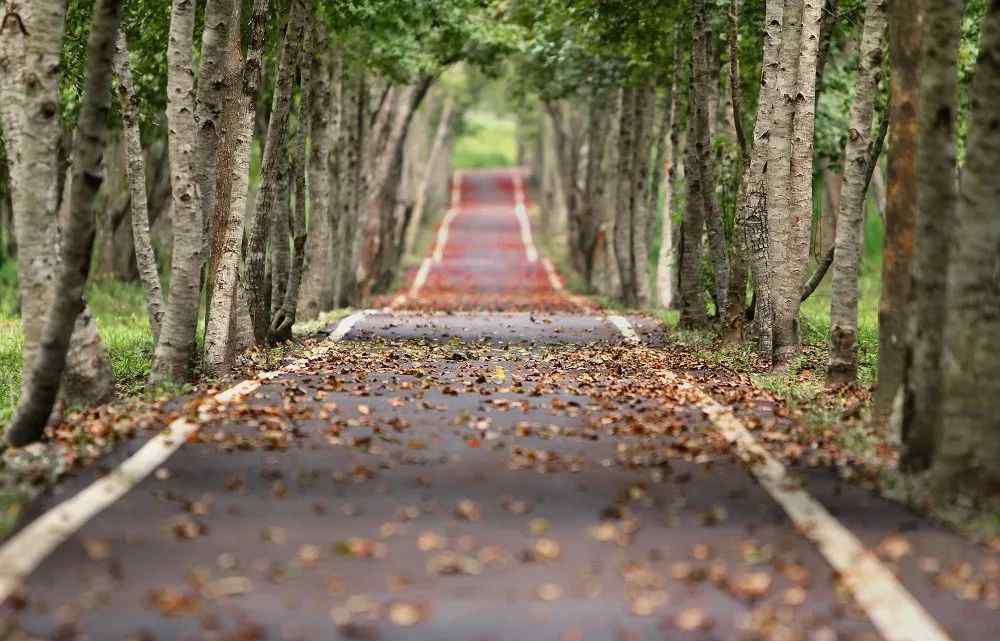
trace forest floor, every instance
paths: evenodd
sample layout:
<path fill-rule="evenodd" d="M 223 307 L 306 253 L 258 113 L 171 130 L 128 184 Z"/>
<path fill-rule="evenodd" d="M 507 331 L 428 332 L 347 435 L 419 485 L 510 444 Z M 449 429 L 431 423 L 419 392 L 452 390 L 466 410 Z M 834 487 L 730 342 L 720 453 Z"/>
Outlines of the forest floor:
<path fill-rule="evenodd" d="M 136 436 L 29 505 L 0 553 L 0 639 L 229 639 L 624 640 L 985 641 L 1000 627 L 1000 539 L 974 543 L 874 491 L 868 465 L 844 446 L 833 428 L 810 424 L 776 392 L 707 349 L 703 338 L 679 335 L 654 317 L 607 311 L 565 291 L 562 279 L 534 246 L 519 175 L 511 170 L 462 173 L 431 253 L 383 309 L 354 313 L 302 345 L 295 354 L 262 356 L 229 391 L 207 389 L 152 408 L 127 429 Z"/>

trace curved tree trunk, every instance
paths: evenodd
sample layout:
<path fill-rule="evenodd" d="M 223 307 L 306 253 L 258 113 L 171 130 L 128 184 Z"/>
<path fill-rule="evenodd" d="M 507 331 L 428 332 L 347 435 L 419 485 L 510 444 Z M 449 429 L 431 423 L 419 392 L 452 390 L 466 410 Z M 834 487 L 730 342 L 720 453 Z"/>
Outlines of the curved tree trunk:
<path fill-rule="evenodd" d="M 62 241 L 63 258 L 59 277 L 46 319 L 39 352 L 26 377 L 27 385 L 7 434 L 8 441 L 13 445 L 20 446 L 40 439 L 50 416 L 58 395 L 72 335 L 77 318 L 84 309 L 84 293 L 90 270 L 94 245 L 97 195 L 104 178 L 102 163 L 107 133 L 107 122 L 110 110 L 112 69 L 114 42 L 120 19 L 120 0 L 98 0 L 94 10 L 87 49 L 87 74 L 72 160 L 72 176 L 67 227 Z"/>
<path fill-rule="evenodd" d="M 831 354 L 827 372 L 828 382 L 838 384 L 855 382 L 857 373 L 857 346 L 858 284 L 863 228 L 865 196 L 875 98 L 883 63 L 883 40 L 886 29 L 886 0 L 868 0 L 861 42 L 857 84 L 851 111 L 851 121 L 844 156 L 844 171 L 835 238 L 831 306 Z"/>
<path fill-rule="evenodd" d="M 167 117 L 169 132 L 168 139 L 173 200 L 173 248 L 170 295 L 150 375 L 150 382 L 156 384 L 188 380 L 195 347 L 195 337 L 199 305 L 200 271 L 203 246 L 203 230 L 194 172 L 195 134 L 193 68 L 193 34 L 196 8 L 191 0 L 173 0 L 168 49 Z"/>
<path fill-rule="evenodd" d="M 62 128 L 59 116 L 60 55 L 65 25 L 65 3 L 42 1 L 22 4 L 16 13 L 12 6 L 4 19 L 8 26 L 0 39 L 0 110 L 7 149 L 18 149 L 18 154 L 8 154 L 9 188 L 18 263 L 21 322 L 24 334 L 22 371 L 30 371 L 38 355 L 44 324 L 38 320 L 46 317 L 54 296 L 54 283 L 60 270 L 58 213 L 60 176 L 59 151 Z M 88 406 L 108 400 L 114 392 L 113 376 L 106 349 L 97 332 L 93 317 L 86 307 L 78 319 L 71 343 L 62 390 L 64 404 Z M 22 382 L 22 395 L 28 392 L 27 377 Z"/>

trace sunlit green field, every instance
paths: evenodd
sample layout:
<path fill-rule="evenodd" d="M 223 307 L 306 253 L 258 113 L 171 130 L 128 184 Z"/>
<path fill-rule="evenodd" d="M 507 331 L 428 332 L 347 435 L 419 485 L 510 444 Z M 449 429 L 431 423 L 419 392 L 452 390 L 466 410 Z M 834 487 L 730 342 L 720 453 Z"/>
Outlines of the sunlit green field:
<path fill-rule="evenodd" d="M 453 161 L 455 169 L 469 169 L 513 166 L 517 161 L 516 124 L 514 120 L 501 118 L 491 113 L 473 111 L 466 117 L 464 130 L 455 143 Z"/>

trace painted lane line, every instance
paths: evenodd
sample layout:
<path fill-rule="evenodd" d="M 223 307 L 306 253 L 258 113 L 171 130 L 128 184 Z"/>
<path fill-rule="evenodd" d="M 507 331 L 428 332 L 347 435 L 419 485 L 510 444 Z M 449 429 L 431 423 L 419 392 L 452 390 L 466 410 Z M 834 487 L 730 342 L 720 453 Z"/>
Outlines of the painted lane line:
<path fill-rule="evenodd" d="M 4 602 L 33 571 L 57 548 L 94 517 L 117 501 L 160 466 L 184 444 L 201 426 L 183 416 L 175 420 L 109 474 L 94 482 L 74 496 L 49 510 L 26 526 L 0 548 L 0 603 Z M 261 387 L 261 382 L 281 375 L 281 371 L 264 373 L 259 380 L 245 380 L 203 402 L 198 407 L 199 414 L 215 405 L 225 405 L 255 392 Z M 360 320 L 376 312 L 366 309 L 343 319 L 326 342 L 330 344 L 343 339 Z M 309 357 L 294 361 L 283 369 L 287 370 L 308 364 Z M 313 353 L 313 357 L 328 350 L 330 346 Z"/>
<path fill-rule="evenodd" d="M 610 322 L 617 328 L 622 335 L 626 343 L 637 345 L 641 343 L 641 339 L 630 323 L 625 317 L 618 315 L 609 315 L 606 319 Z"/>
<path fill-rule="evenodd" d="M 432 256 L 435 264 L 441 264 L 443 260 L 443 252 L 448 240 L 450 226 L 459 210 L 452 208 L 447 213 L 439 227 L 434 250 Z"/>
<path fill-rule="evenodd" d="M 812 542 L 830 565 L 838 572 L 840 580 L 872 622 L 885 641 L 952 641 L 950 637 L 898 580 L 893 573 L 821 504 L 789 476 L 784 465 L 757 441 L 730 409 L 718 403 L 704 391 L 690 383 L 682 383 L 681 388 L 693 392 L 698 399 L 700 407 L 715 427 L 736 449 L 738 455 L 768 494 L 781 506 L 800 533 Z M 638 342 L 638 337 L 628 320 L 621 316 L 609 316 L 608 320 L 616 326 L 626 340 Z M 664 382 L 677 380 L 676 374 L 667 371 Z"/>
<path fill-rule="evenodd" d="M 523 186 L 523 180 L 520 172 L 515 172 L 513 180 L 514 184 L 515 210 L 515 214 L 519 223 L 522 241 L 525 247 L 526 256 L 529 263 L 533 264 L 537 262 L 539 257 L 537 249 L 533 241 L 532 235 L 531 224 L 527 214 Z"/>
<path fill-rule="evenodd" d="M 429 258 L 425 258 L 422 262 L 421 266 L 413 282 L 408 295 L 412 299 L 416 299 L 419 295 L 420 291 L 426 282 L 432 265 L 432 260 Z"/>

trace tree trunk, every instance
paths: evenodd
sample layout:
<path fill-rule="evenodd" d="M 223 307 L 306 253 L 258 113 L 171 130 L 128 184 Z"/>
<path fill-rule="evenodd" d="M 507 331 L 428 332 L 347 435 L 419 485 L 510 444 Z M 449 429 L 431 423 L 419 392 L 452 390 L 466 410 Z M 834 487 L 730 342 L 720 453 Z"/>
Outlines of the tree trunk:
<path fill-rule="evenodd" d="M 422 224 L 424 214 L 427 204 L 434 169 L 446 139 L 450 134 L 455 103 L 454 98 L 450 95 L 445 95 L 441 111 L 431 147 L 418 183 L 411 219 L 408 226 L 405 247 L 405 252 L 410 252 L 413 248 L 419 229 Z"/>
<path fill-rule="evenodd" d="M 310 122 L 309 198 L 310 208 L 308 238 L 305 251 L 306 269 L 296 316 L 303 320 L 311 319 L 334 307 L 335 283 L 334 257 L 332 253 L 333 235 L 333 217 L 329 214 L 335 206 L 335 191 L 333 184 L 335 164 L 332 160 L 333 146 L 338 144 L 341 117 L 339 91 L 342 49 L 338 46 L 331 46 L 325 22 L 321 19 L 316 21 L 314 34 L 315 44 L 313 48 L 311 76 L 314 82 L 312 112 L 309 116 Z"/>
<path fill-rule="evenodd" d="M 58 213 L 60 176 L 59 151 L 62 128 L 59 116 L 60 55 L 65 27 L 65 3 L 40 1 L 21 5 L 19 13 L 9 6 L 3 23 L 8 26 L 0 40 L 0 112 L 8 154 L 10 199 L 17 250 L 21 322 L 24 334 L 22 371 L 31 371 L 38 355 L 46 316 L 53 302 L 55 280 L 60 272 Z M 105 347 L 98 334 L 92 315 L 86 308 L 77 321 L 71 344 L 62 390 L 62 401 L 67 404 L 87 406 L 106 401 L 114 392 L 112 371 Z M 22 382 L 22 394 L 30 393 L 26 376 Z"/>
<path fill-rule="evenodd" d="M 744 198 L 738 202 L 737 225 L 742 228 L 743 239 L 748 253 L 756 299 L 754 322 L 758 343 L 758 353 L 770 364 L 773 358 L 773 314 L 771 237 L 774 216 L 770 209 L 768 185 L 772 182 L 768 162 L 772 137 L 772 118 L 778 98 L 779 61 L 783 30 L 784 0 L 768 0 L 766 5 L 764 45 L 760 95 L 751 145 L 749 164 L 742 178 Z"/>
<path fill-rule="evenodd" d="M 882 70 L 883 58 L 883 40 L 887 25 L 886 0 L 867 0 L 865 19 L 862 35 L 856 88 L 851 110 L 851 118 L 844 158 L 843 182 L 836 228 L 836 235 L 832 282 L 833 290 L 831 301 L 831 353 L 827 371 L 828 382 L 832 384 L 854 383 L 857 376 L 857 334 L 860 260 L 863 241 L 864 210 L 875 98 Z"/>
<path fill-rule="evenodd" d="M 917 160 L 919 183 L 916 233 L 913 272 L 910 343 L 912 359 L 902 418 L 903 464 L 912 469 L 925 469 L 932 461 L 941 422 L 942 380 L 941 372 L 946 311 L 941 306 L 948 299 L 947 278 L 953 231 L 957 218 L 958 194 L 956 148 L 957 118 L 959 100 L 958 55 L 962 34 L 963 0 L 928 0 L 921 75 L 920 138 Z"/>
<path fill-rule="evenodd" d="M 681 295 L 680 326 L 689 329 L 703 328 L 708 324 L 701 270 L 702 266 L 704 225 L 704 202 L 697 146 L 689 142 L 696 139 L 693 92 L 689 91 L 689 113 L 687 133 L 688 143 L 685 150 L 685 182 L 687 189 L 684 220 L 682 224 L 681 271 L 680 291 Z"/>
<path fill-rule="evenodd" d="M 631 177 L 633 172 L 635 137 L 637 126 L 635 115 L 637 94 L 637 89 L 627 85 L 621 91 L 621 105 L 619 130 L 614 229 L 614 241 L 615 255 L 621 280 L 622 300 L 627 306 L 634 307 L 638 304 L 635 280 L 635 273 L 632 267 L 633 256 L 631 215 L 633 194 Z"/>
<path fill-rule="evenodd" d="M 911 285 L 911 267 L 913 256 L 918 187 L 917 178 L 917 146 L 919 135 L 921 57 L 925 0 L 911 0 L 911 2 L 891 2 L 889 6 L 889 38 L 892 69 L 889 114 L 892 130 L 892 142 L 888 151 L 888 177 L 889 189 L 887 194 L 885 242 L 883 254 L 882 289 L 879 306 L 878 382 L 874 395 L 873 412 L 877 421 L 885 422 L 892 412 L 898 392 L 903 388 L 908 360 L 906 344 L 907 323 Z"/>
<path fill-rule="evenodd" d="M 784 14 L 784 30 L 791 40 L 783 40 L 780 71 L 781 81 L 779 98 L 772 127 L 770 169 L 774 171 L 769 189 L 769 203 L 773 203 L 774 221 L 771 246 L 774 261 L 774 358 L 779 367 L 790 367 L 799 352 L 798 314 L 809 253 L 809 243 L 812 214 L 812 177 L 816 66 L 823 3 L 818 0 L 788 0 Z"/>
<path fill-rule="evenodd" d="M 279 166 L 276 178 L 278 184 L 275 208 L 271 220 L 269 249 L 270 257 L 269 268 L 270 284 L 268 309 L 272 319 L 280 315 L 283 307 L 290 267 L 290 249 L 289 240 L 292 203 L 291 199 L 292 189 L 295 183 L 298 166 L 290 166 L 287 152 L 279 155 Z"/>
<path fill-rule="evenodd" d="M 206 246 L 203 259 L 207 257 L 211 235 L 212 213 L 215 209 L 218 151 L 223 138 L 224 94 L 226 78 L 226 61 L 230 29 L 240 31 L 239 21 L 232 21 L 235 0 L 207 0 L 204 11 L 204 20 L 195 104 L 195 121 L 197 128 L 196 149 L 194 159 L 194 168 L 200 194 L 200 214 L 203 226 L 203 236 Z"/>
<path fill-rule="evenodd" d="M 94 10 L 87 48 L 87 73 L 72 160 L 73 171 L 66 232 L 62 240 L 63 258 L 58 281 L 47 316 L 38 354 L 26 376 L 27 385 L 7 434 L 10 445 L 19 446 L 40 440 L 57 398 L 66 365 L 70 341 L 78 317 L 84 309 L 84 293 L 90 270 L 94 245 L 97 195 L 104 178 L 102 163 L 107 134 L 107 122 L 110 110 L 112 69 L 115 36 L 118 32 L 121 0 L 97 0 Z"/>
<path fill-rule="evenodd" d="M 131 227 L 138 269 L 145 291 L 150 325 L 154 338 L 154 343 L 158 339 L 165 310 L 162 290 L 155 253 L 151 242 L 146 182 L 145 159 L 143 153 L 138 122 L 139 110 L 139 98 L 134 87 L 128 60 L 128 52 L 124 31 L 118 34 L 115 62 L 120 110 L 122 117 L 127 159 L 126 169 L 131 199 Z"/>
<path fill-rule="evenodd" d="M 169 299 L 149 378 L 152 384 L 184 381 L 188 379 L 195 346 L 195 337 L 199 305 L 200 271 L 203 242 L 203 230 L 194 172 L 195 135 L 193 69 L 193 34 L 195 19 L 195 3 L 191 0 L 173 0 L 171 15 L 168 52 L 167 117 L 173 203 L 173 231 L 174 241 Z"/>
<path fill-rule="evenodd" d="M 659 156 L 658 164 L 667 177 L 666 183 L 663 187 L 662 208 L 659 254 L 657 260 L 656 285 L 656 300 L 659 306 L 668 309 L 672 307 L 676 292 L 674 288 L 675 280 L 674 273 L 676 269 L 676 256 L 674 252 L 673 203 L 673 194 L 676 178 L 675 160 L 677 137 L 675 130 L 677 102 L 677 96 L 680 92 L 680 78 L 681 62 L 675 58 L 674 67 L 664 103 L 665 107 L 662 116 L 663 128 L 660 141 L 662 152 Z M 679 55 L 681 47 L 677 46 L 674 51 Z"/>
<path fill-rule="evenodd" d="M 692 29 L 692 55 L 694 103 L 693 115 L 695 123 L 695 136 L 691 143 L 695 149 L 703 202 L 703 208 L 708 235 L 710 254 L 714 270 L 715 282 L 715 299 L 717 306 L 717 319 L 721 320 L 725 317 L 729 287 L 729 258 L 727 254 L 725 230 L 722 213 L 715 198 L 715 174 L 711 127 L 715 114 L 712 108 L 709 88 L 714 83 L 709 68 L 710 45 L 708 40 L 707 11 L 704 0 L 695 0 Z"/>
<path fill-rule="evenodd" d="M 287 341 L 292 339 L 292 327 L 295 323 L 305 259 L 305 248 L 307 237 L 306 211 L 307 207 L 306 180 L 307 165 L 306 146 L 316 88 L 312 81 L 312 61 L 303 61 L 300 67 L 301 96 L 299 102 L 296 134 L 291 146 L 291 176 L 293 180 L 295 200 L 294 209 L 289 211 L 288 219 L 293 237 L 292 254 L 282 298 L 275 301 L 278 308 L 272 317 L 269 329 L 271 342 Z M 278 250 L 283 251 L 287 260 L 289 226 L 283 228 L 284 236 L 273 239 L 278 243 Z M 304 51 L 311 51 L 315 46 L 313 41 L 314 29 L 309 30 Z"/>
<path fill-rule="evenodd" d="M 637 90 L 636 107 L 637 143 L 634 147 L 635 159 L 633 165 L 631 208 L 632 265 L 636 305 L 641 308 L 649 306 L 651 296 L 649 274 L 649 253 L 648 236 L 650 212 L 649 208 L 651 184 L 651 158 L 655 138 L 656 98 L 656 88 L 651 82 Z"/>
<path fill-rule="evenodd" d="M 279 186 L 277 176 L 280 162 L 279 154 L 285 153 L 285 146 L 295 73 L 303 46 L 304 29 L 308 11 L 304 0 L 294 0 L 289 9 L 289 15 L 277 68 L 272 106 L 262 160 L 260 192 L 257 197 L 246 261 L 246 282 L 250 300 L 250 312 L 255 341 L 258 346 L 268 345 L 270 316 L 266 303 L 263 287 L 269 226 L 277 198 Z"/>
<path fill-rule="evenodd" d="M 367 150 L 369 133 L 368 105 L 370 88 L 364 69 L 357 69 L 356 86 L 345 101 L 345 108 L 350 108 L 350 133 L 347 146 L 348 153 L 344 163 L 348 169 L 345 176 L 347 183 L 346 193 L 342 199 L 343 207 L 341 216 L 339 237 L 341 245 L 339 254 L 340 260 L 338 294 L 339 305 L 347 306 L 354 300 L 356 289 L 355 259 L 361 219 L 361 207 L 367 200 L 367 172 L 363 171 L 368 162 Z"/>
<path fill-rule="evenodd" d="M 943 392 L 939 428 L 941 432 L 931 472 L 934 489 L 948 497 L 958 493 L 990 503 L 982 507 L 996 509 L 1000 493 L 1000 320 L 1000 289 L 997 278 L 1000 273 L 1000 221 L 996 209 L 1000 196 L 1000 184 L 995 173 L 1000 161 L 1000 140 L 995 133 L 1000 119 L 1000 104 L 996 99 L 1000 91 L 1000 6 L 994 1 L 989 6 L 983 23 L 979 56 L 970 97 L 971 111 L 965 169 L 962 174 L 962 193 L 948 274 L 948 301 L 943 366 Z M 959 5 L 953 10 L 961 17 L 960 3 L 944 3 Z M 939 23 L 932 23 L 932 29 L 945 27 Z M 951 22 L 952 18 L 941 16 L 939 20 Z M 921 90 L 925 92 L 930 88 L 925 84 Z M 936 9 L 928 15 L 938 15 Z"/>
<path fill-rule="evenodd" d="M 224 137 L 218 151 L 215 207 L 212 227 L 212 252 L 208 267 L 208 305 L 205 336 L 205 362 L 210 372 L 219 375 L 229 369 L 238 343 L 239 318 L 246 308 L 238 271 L 243 242 L 250 173 L 250 164 L 258 95 L 260 91 L 263 49 L 266 39 L 268 0 L 255 0 L 252 9 L 248 50 L 244 61 L 240 46 L 241 2 L 235 5 L 229 37 L 225 84 Z"/>

